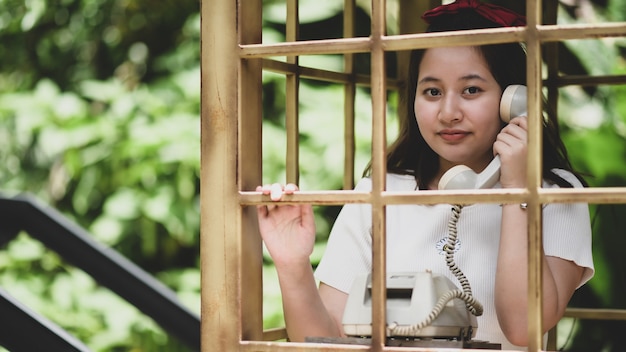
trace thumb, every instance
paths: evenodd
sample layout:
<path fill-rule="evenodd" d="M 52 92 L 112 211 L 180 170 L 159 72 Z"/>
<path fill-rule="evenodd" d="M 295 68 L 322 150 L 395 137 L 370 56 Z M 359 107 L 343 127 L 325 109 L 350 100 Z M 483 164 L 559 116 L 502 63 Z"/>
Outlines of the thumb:
<path fill-rule="evenodd" d="M 263 205 L 259 205 L 255 208 L 257 208 L 257 216 L 259 219 L 267 217 L 268 213 L 268 211 L 267 206 Z"/>
<path fill-rule="evenodd" d="M 311 204 L 305 204 L 301 206 L 301 225 L 305 227 L 315 228 L 313 227 L 315 226 L 314 221 L 313 208 Z"/>

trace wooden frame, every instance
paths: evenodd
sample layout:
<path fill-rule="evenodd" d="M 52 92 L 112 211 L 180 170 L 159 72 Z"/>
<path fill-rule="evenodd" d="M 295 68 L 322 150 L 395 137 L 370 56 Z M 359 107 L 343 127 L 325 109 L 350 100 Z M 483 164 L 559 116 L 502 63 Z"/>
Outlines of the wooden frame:
<path fill-rule="evenodd" d="M 386 35 L 386 1 L 371 0 L 372 23 L 370 37 L 352 38 L 354 0 L 345 0 L 345 39 L 297 41 L 298 15 L 297 0 L 287 0 L 287 42 L 274 44 L 261 44 L 261 0 L 201 0 L 202 31 L 201 202 L 202 328 L 202 351 L 329 351 L 350 350 L 395 351 L 399 348 L 384 346 L 385 298 L 385 205 L 448 203 L 453 196 L 455 202 L 473 202 L 528 203 L 529 229 L 529 306 L 529 351 L 538 351 L 542 349 L 541 306 L 541 204 L 555 202 L 626 203 L 626 188 L 541 189 L 541 131 L 542 45 L 566 39 L 626 36 L 626 23 L 575 25 L 543 25 L 541 1 L 527 1 L 526 9 L 528 25 L 522 28 L 507 28 L 450 33 Z M 287 78 L 287 182 L 298 182 L 298 87 L 300 77 L 313 77 L 345 84 L 346 141 L 344 191 L 304 192 L 288 197 L 287 202 L 337 205 L 354 202 L 372 204 L 373 220 L 373 333 L 371 346 L 324 345 L 271 342 L 285 336 L 283 331 L 262 331 L 261 239 L 258 235 L 253 207 L 269 200 L 252 190 L 261 182 L 261 73 L 263 69 L 284 73 Z M 385 192 L 385 94 L 392 80 L 385 77 L 385 52 L 427 47 L 511 42 L 526 41 L 528 52 L 529 122 L 528 187 L 524 189 L 473 191 L 434 191 L 402 194 Z M 355 84 L 370 84 L 372 99 L 372 193 L 351 192 L 354 178 L 353 117 L 354 88 Z M 548 92 L 553 101 L 559 86 L 583 81 L 596 84 L 626 83 L 626 76 L 589 78 L 559 77 L 555 59 L 548 61 Z M 345 54 L 345 72 L 332 72 L 299 67 L 298 55 Z M 372 64 L 370 78 L 354 75 L 353 68 L 353 53 L 370 53 Z M 415 6 L 432 6 L 436 3 L 399 0 L 402 9 L 410 7 L 413 13 L 423 11 Z M 401 33 L 415 33 L 414 22 L 401 16 Z M 286 62 L 272 61 L 271 56 L 286 56 Z M 548 8 L 556 9 L 556 1 L 550 0 Z"/>

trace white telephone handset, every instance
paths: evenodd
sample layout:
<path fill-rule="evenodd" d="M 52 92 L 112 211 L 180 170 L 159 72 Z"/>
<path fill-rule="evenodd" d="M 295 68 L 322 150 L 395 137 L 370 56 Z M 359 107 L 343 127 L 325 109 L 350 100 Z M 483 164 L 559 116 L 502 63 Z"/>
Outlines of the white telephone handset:
<path fill-rule="evenodd" d="M 468 189 L 486 189 L 491 188 L 498 182 L 500 175 L 500 158 L 497 154 L 489 165 L 480 173 L 478 174 L 468 167 L 464 165 L 457 165 L 448 170 L 441 178 L 437 187 L 441 190 Z M 514 117 L 527 115 L 527 88 L 523 85 L 510 85 L 504 91 L 501 99 L 500 108 L 500 116 L 503 121 L 507 123 Z"/>

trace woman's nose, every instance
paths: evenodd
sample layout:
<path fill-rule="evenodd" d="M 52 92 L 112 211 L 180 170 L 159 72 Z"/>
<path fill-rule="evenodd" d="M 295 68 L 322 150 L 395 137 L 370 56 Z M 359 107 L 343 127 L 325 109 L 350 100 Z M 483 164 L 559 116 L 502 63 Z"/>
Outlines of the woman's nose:
<path fill-rule="evenodd" d="M 450 124 L 458 122 L 463 119 L 463 115 L 459 105 L 459 102 L 457 98 L 453 96 L 446 96 L 441 100 L 441 104 L 438 116 L 438 118 L 442 123 L 446 124 Z"/>

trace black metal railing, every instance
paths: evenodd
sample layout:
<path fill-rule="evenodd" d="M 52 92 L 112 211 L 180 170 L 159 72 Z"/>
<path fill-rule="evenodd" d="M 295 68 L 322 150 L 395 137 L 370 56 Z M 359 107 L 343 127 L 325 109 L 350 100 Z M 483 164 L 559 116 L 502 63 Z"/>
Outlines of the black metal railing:
<path fill-rule="evenodd" d="M 200 350 L 200 318 L 180 303 L 174 292 L 136 265 L 112 249 L 95 241 L 86 230 L 73 223 L 56 210 L 43 204 L 31 195 L 25 194 L 10 197 L 0 194 L 0 248 L 24 231 L 69 262 L 87 273 L 100 284 L 108 288 L 150 317 L 167 332 L 194 350 Z M 12 351 L 42 351 L 46 350 L 81 351 L 89 351 L 83 345 L 44 318 L 30 311 L 4 292 L 0 290 L 0 344 Z M 51 349 L 53 341 L 66 348 Z"/>
<path fill-rule="evenodd" d="M 17 352 L 22 351 L 54 351 L 77 352 L 88 352 L 91 350 L 77 339 L 55 324 L 44 317 L 31 310 L 9 294 L 4 290 L 0 288 L 0 345 L 11 351 Z"/>

